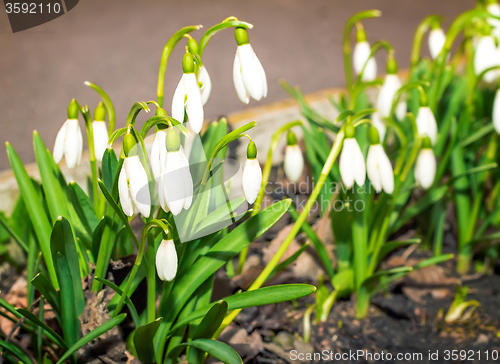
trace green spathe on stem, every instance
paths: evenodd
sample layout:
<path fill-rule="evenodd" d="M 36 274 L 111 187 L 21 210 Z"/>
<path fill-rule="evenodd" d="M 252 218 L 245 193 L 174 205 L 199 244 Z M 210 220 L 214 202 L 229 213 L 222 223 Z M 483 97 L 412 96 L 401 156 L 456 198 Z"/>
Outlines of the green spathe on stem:
<path fill-rule="evenodd" d="M 173 128 L 169 128 L 167 132 L 166 138 L 165 141 L 166 147 L 168 152 L 175 152 L 179 151 L 180 147 L 180 137 L 178 131 Z"/>
<path fill-rule="evenodd" d="M 380 137 L 377 128 L 372 125 L 373 126 L 370 126 L 368 133 L 368 138 L 371 145 L 375 145 L 380 144 Z"/>
<path fill-rule="evenodd" d="M 186 34 L 187 39 L 188 37 L 187 47 L 188 51 L 192 54 L 199 54 L 199 46 L 197 41 L 192 37 L 188 34 Z"/>
<path fill-rule="evenodd" d="M 106 110 L 102 101 L 100 101 L 94 112 L 94 121 L 104 121 L 105 119 L 106 114 Z"/>
<path fill-rule="evenodd" d="M 241 27 L 236 27 L 235 30 L 235 38 L 238 45 L 239 46 L 244 45 L 249 43 L 249 39 L 247 30 L 245 28 Z"/>
<path fill-rule="evenodd" d="M 288 146 L 292 146 L 297 145 L 297 138 L 294 132 L 290 130 L 289 130 L 287 134 L 287 144 Z"/>
<path fill-rule="evenodd" d="M 68 107 L 67 112 L 68 119 L 77 119 L 78 117 L 79 111 L 79 107 L 77 102 L 76 99 L 72 99 Z"/>
<path fill-rule="evenodd" d="M 128 132 L 124 137 L 123 142 L 123 151 L 125 156 L 128 157 L 134 155 L 137 151 L 134 152 L 134 148 L 137 144 L 137 140 L 135 138 L 132 134 L 133 133 Z"/>
<path fill-rule="evenodd" d="M 186 52 L 184 56 L 183 55 L 182 65 L 184 74 L 194 73 L 195 65 L 193 56 L 190 52 Z"/>
<path fill-rule="evenodd" d="M 396 60 L 395 60 L 393 52 L 390 52 L 388 56 L 386 66 L 386 70 L 387 74 L 397 74 L 398 70 L 398 65 Z"/>
<path fill-rule="evenodd" d="M 247 159 L 251 160 L 256 159 L 257 155 L 257 148 L 254 142 L 253 141 L 249 141 L 249 143 L 247 147 Z"/>

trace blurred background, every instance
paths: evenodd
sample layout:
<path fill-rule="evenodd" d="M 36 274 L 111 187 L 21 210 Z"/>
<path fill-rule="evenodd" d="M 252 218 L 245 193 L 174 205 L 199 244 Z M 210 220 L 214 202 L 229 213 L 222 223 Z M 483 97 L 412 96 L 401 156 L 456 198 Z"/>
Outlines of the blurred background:
<path fill-rule="evenodd" d="M 115 105 L 117 117 L 117 127 L 123 126 L 131 105 L 137 101 L 156 100 L 156 86 L 160 56 L 164 45 L 172 34 L 180 28 L 188 25 L 203 24 L 205 30 L 231 15 L 255 25 L 250 32 L 250 42 L 266 70 L 269 88 L 268 97 L 260 102 L 251 101 L 249 105 L 242 104 L 235 93 L 232 77 L 232 67 L 236 46 L 232 29 L 220 32 L 211 41 L 204 54 L 204 61 L 212 80 L 212 93 L 205 107 L 205 117 L 209 119 L 287 98 L 278 81 L 283 78 L 293 85 L 299 85 L 304 93 L 344 86 L 342 47 L 343 28 L 347 18 L 358 11 L 376 8 L 382 11 L 382 18 L 363 21 L 370 43 L 383 39 L 393 43 L 401 71 L 408 67 L 413 36 L 418 24 L 429 14 L 445 15 L 444 30 L 449 27 L 451 19 L 476 4 L 473 0 L 354 0 L 251 0 L 169 1 L 151 0 L 82 0 L 75 8 L 62 17 L 32 29 L 13 34 L 4 7 L 0 6 L 0 140 L 11 142 L 25 163 L 35 161 L 32 146 L 32 129 L 38 129 L 47 146 L 51 150 L 57 132 L 66 118 L 66 108 L 72 98 L 90 106 L 92 113 L 99 100 L 97 94 L 82 83 L 87 80 L 99 85 L 109 94 Z M 166 75 L 164 108 L 170 113 L 171 98 L 181 75 L 181 58 L 184 51 L 182 45 L 172 54 Z M 0 170 L 10 168 L 4 147 L 0 151 Z M 378 63 L 379 75 L 385 71 L 385 54 L 381 53 Z M 199 40 L 203 31 L 190 33 Z M 427 54 L 427 38 L 422 51 Z"/>

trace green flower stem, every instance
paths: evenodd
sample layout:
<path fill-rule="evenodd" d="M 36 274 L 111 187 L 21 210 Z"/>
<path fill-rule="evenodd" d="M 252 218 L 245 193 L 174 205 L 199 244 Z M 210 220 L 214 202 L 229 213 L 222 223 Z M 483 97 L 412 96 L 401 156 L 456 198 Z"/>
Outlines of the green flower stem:
<path fill-rule="evenodd" d="M 88 106 L 86 105 L 82 108 L 78 102 L 76 101 L 80 112 L 84 119 L 87 138 L 89 158 L 91 169 L 92 187 L 93 191 L 92 192 L 94 209 L 100 218 L 102 217 L 100 209 L 99 199 L 100 195 L 100 191 L 98 187 L 97 165 L 96 163 L 94 143 L 93 130 L 93 122 Z"/>
<path fill-rule="evenodd" d="M 215 34 L 220 31 L 232 27 L 240 27 L 250 29 L 254 28 L 252 24 L 246 22 L 240 21 L 235 17 L 229 17 L 220 23 L 212 27 L 205 32 L 201 39 L 199 43 L 199 56 L 202 57 L 204 51 L 208 43 Z"/>
<path fill-rule="evenodd" d="M 109 125 L 108 130 L 108 134 L 110 137 L 113 132 L 114 132 L 116 116 L 115 115 L 115 111 L 114 106 L 110 98 L 105 91 L 98 86 L 88 81 L 85 81 L 84 84 L 92 88 L 100 95 L 105 107 L 108 118 Z"/>
<path fill-rule="evenodd" d="M 345 69 L 346 81 L 348 92 L 351 93 L 353 82 L 353 72 L 351 56 L 351 43 L 350 36 L 352 28 L 354 27 L 356 23 L 364 19 L 372 18 L 381 16 L 381 12 L 378 10 L 366 10 L 353 15 L 346 23 L 344 31 L 343 42 L 344 67 Z"/>
<path fill-rule="evenodd" d="M 420 23 L 415 33 L 414 38 L 411 55 L 410 74 L 412 74 L 418 65 L 420 58 L 421 49 L 424 35 L 430 27 L 432 23 L 442 20 L 442 17 L 437 15 L 429 15 Z"/>
<path fill-rule="evenodd" d="M 337 135 L 321 173 L 313 190 L 304 208 L 287 236 L 276 253 L 268 264 L 253 283 L 248 289 L 250 291 L 260 288 L 266 281 L 275 268 L 293 240 L 299 231 L 302 225 L 306 219 L 311 209 L 314 205 L 319 194 L 325 183 L 327 177 L 335 161 L 341 150 L 344 137 L 344 128 L 342 128 Z M 231 323 L 241 310 L 239 309 L 231 312 L 225 319 L 214 336 L 217 337 L 227 325 Z"/>
<path fill-rule="evenodd" d="M 371 258 L 366 276 L 371 276 L 377 267 L 378 258 L 380 250 L 387 236 L 391 213 L 394 209 L 398 195 L 404 182 L 407 178 L 417 158 L 420 146 L 420 140 L 416 140 L 406 162 L 407 162 L 399 176 L 396 182 L 395 190 L 392 195 L 392 199 L 388 209 L 384 216 L 381 226 L 378 230 L 374 229 L 372 232 L 376 237 L 375 244 L 371 250 L 373 254 Z M 416 131 L 416 125 L 414 116 L 411 114 L 407 114 L 413 126 L 414 134 Z"/>
<path fill-rule="evenodd" d="M 185 27 L 176 32 L 169 40 L 164 47 L 162 54 L 160 63 L 158 79 L 157 84 L 157 102 L 161 108 L 162 104 L 163 105 L 165 73 L 167 68 L 168 61 L 171 54 L 176 45 L 180 40 L 184 38 L 184 35 L 196 30 L 203 28 L 201 25 L 196 25 L 192 26 Z"/>
<path fill-rule="evenodd" d="M 149 323 L 155 320 L 156 312 L 156 281 L 155 258 L 155 251 L 154 240 L 148 235 L 147 260 L 147 322 Z"/>
<path fill-rule="evenodd" d="M 303 125 L 302 121 L 295 121 L 286 124 L 275 131 L 272 137 L 262 175 L 263 176 L 262 181 L 261 187 L 258 195 L 253 207 L 252 216 L 256 215 L 260 211 L 263 198 L 264 198 L 265 194 L 266 187 L 269 180 L 270 175 L 272 168 L 272 158 L 274 153 L 277 148 L 280 141 L 285 132 L 294 127 Z M 248 251 L 248 246 L 241 251 L 239 258 L 237 274 L 241 274 L 246 258 Z"/>
<path fill-rule="evenodd" d="M 129 275 L 127 283 L 120 298 L 114 311 L 113 316 L 115 316 L 119 314 L 127 297 L 132 283 L 137 273 L 142 261 L 145 252 L 147 237 L 150 229 L 157 227 L 163 229 L 167 233 L 172 230 L 171 225 L 165 220 L 159 220 L 155 219 L 146 223 L 142 231 L 141 238 L 136 259 L 133 267 Z"/>

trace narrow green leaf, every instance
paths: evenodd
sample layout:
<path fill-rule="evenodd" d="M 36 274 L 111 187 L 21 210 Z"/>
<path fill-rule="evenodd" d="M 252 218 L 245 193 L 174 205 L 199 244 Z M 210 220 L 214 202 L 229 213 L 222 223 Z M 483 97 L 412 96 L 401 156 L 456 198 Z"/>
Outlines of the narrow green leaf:
<path fill-rule="evenodd" d="M 226 344 L 216 340 L 210 339 L 199 339 L 188 342 L 180 344 L 170 352 L 169 357 L 175 360 L 179 355 L 184 347 L 190 346 L 201 350 L 205 352 L 226 364 L 242 364 L 243 362 L 241 358 L 236 351 Z"/>
<path fill-rule="evenodd" d="M 26 309 L 20 308 L 16 310 L 27 319 L 34 323 L 36 325 L 42 328 L 48 332 L 56 339 L 57 343 L 62 349 L 67 350 L 67 346 L 63 339 L 51 328 L 46 324 L 39 319 L 38 317 L 28 310 Z"/>
<path fill-rule="evenodd" d="M 73 281 L 68 263 L 65 257 L 61 252 L 57 252 L 56 258 L 55 260 L 60 287 L 61 307 L 61 325 L 65 340 L 70 347 L 72 345 L 78 340 L 80 331 L 80 324 L 77 312 L 75 306 L 75 296 L 73 288 Z"/>
<path fill-rule="evenodd" d="M 410 240 L 394 241 L 385 243 L 382 247 L 379 254 L 378 259 L 379 257 L 379 262 L 388 254 L 396 249 L 397 249 L 403 246 L 414 244 L 418 244 L 422 241 L 419 239 L 408 239 Z"/>
<path fill-rule="evenodd" d="M 211 338 L 217 330 L 222 322 L 228 309 L 228 305 L 226 301 L 222 300 L 214 304 L 197 327 L 192 338 L 194 340 L 201 338 Z"/>
<path fill-rule="evenodd" d="M 66 351 L 61 357 L 56 364 L 61 364 L 69 357 L 79 349 L 86 344 L 90 342 L 106 332 L 110 330 L 121 323 L 125 318 L 127 314 L 121 314 L 116 317 L 111 319 L 105 323 L 101 325 L 89 333 L 79 340 Z"/>
<path fill-rule="evenodd" d="M 73 301 L 75 305 L 76 312 L 78 317 L 82 313 L 85 306 L 85 300 L 82 287 L 80 271 L 79 258 L 76 248 L 76 244 L 72 228 L 67 219 L 61 217 L 57 219 L 54 225 L 51 236 L 51 249 L 54 262 L 59 253 L 63 255 L 69 268 L 72 284 L 68 286 L 73 293 Z M 58 276 L 61 275 L 59 271 Z"/>
<path fill-rule="evenodd" d="M 33 278 L 31 282 L 36 289 L 40 292 L 51 306 L 54 311 L 59 315 L 60 313 L 60 306 L 59 302 L 60 298 L 58 293 L 51 284 L 47 277 L 41 272 Z"/>
<path fill-rule="evenodd" d="M 316 291 L 314 286 L 306 284 L 287 284 L 285 285 L 278 285 L 261 288 L 251 291 L 242 292 L 223 299 L 228 305 L 228 311 L 250 307 L 258 306 L 293 300 L 306 296 Z M 214 304 L 198 309 L 181 320 L 177 321 L 175 326 L 170 329 L 169 333 L 173 332 L 178 328 L 190 322 L 206 315 L 206 314 Z"/>
<path fill-rule="evenodd" d="M 99 220 L 94 210 L 93 204 L 90 199 L 85 193 L 81 187 L 75 182 L 70 182 L 68 192 L 70 200 L 74 207 L 77 215 L 80 220 L 88 233 L 90 236 L 98 224 Z"/>
<path fill-rule="evenodd" d="M 153 341 L 162 319 L 163 318 L 159 317 L 151 323 L 138 327 L 134 333 L 134 339 L 133 337 L 134 344 L 138 358 L 142 363 L 147 364 L 155 362 L 155 352 L 154 348 Z"/>
<path fill-rule="evenodd" d="M 25 354 L 23 350 L 16 345 L 16 344 L 12 342 L 8 342 L 8 343 L 0 339 L 0 348 L 2 348 L 9 352 L 13 355 L 19 359 L 19 361 L 25 364 L 33 364 L 33 363 L 27 354 Z"/>
<path fill-rule="evenodd" d="M 136 309 L 133 303 L 129 297 L 125 297 L 125 302 L 131 314 L 135 326 L 138 327 L 140 326 L 140 322 L 138 314 Z M 95 279 L 109 287 L 114 290 L 117 294 L 121 296 L 123 294 L 123 290 L 114 283 L 107 280 L 103 278 L 99 277 L 96 276 Z"/>
<path fill-rule="evenodd" d="M 10 143 L 6 143 L 7 154 L 21 194 L 31 220 L 40 245 L 49 275 L 54 286 L 57 290 L 59 287 L 50 248 L 50 237 L 52 228 L 43 206 L 43 202 L 39 199 L 38 194 L 21 160 Z"/>
<path fill-rule="evenodd" d="M 115 177 L 118 170 L 118 160 L 114 150 L 111 148 L 107 148 L 103 155 L 102 162 L 102 179 L 106 187 L 110 192 L 113 188 L 113 182 Z"/>

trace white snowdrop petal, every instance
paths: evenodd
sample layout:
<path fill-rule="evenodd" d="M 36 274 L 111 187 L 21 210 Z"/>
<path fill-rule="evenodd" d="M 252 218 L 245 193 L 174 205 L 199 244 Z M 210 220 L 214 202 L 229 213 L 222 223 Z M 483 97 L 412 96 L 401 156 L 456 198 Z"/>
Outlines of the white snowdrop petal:
<path fill-rule="evenodd" d="M 134 212 L 134 205 L 129 189 L 128 184 L 128 180 L 126 170 L 124 165 L 121 170 L 119 175 L 118 186 L 119 197 L 123 212 L 129 217 L 133 216 Z"/>
<path fill-rule="evenodd" d="M 478 75 L 485 70 L 494 66 L 499 65 L 498 52 L 493 36 L 484 36 L 480 38 L 476 47 L 474 58 L 474 68 L 476 75 Z M 486 73 L 483 78 L 487 82 L 493 82 L 498 76 L 498 71 L 493 70 Z"/>
<path fill-rule="evenodd" d="M 103 156 L 108 144 L 108 134 L 107 127 L 105 121 L 93 121 L 93 131 L 94 147 L 96 160 L 102 161 Z"/>
<path fill-rule="evenodd" d="M 151 205 L 147 174 L 138 156 L 125 157 L 124 165 L 129 179 L 129 185 L 130 193 L 135 205 L 141 214 L 145 217 L 149 217 Z"/>
<path fill-rule="evenodd" d="M 235 58 L 233 66 L 233 78 L 234 84 L 237 94 L 239 98 L 244 104 L 248 104 L 250 99 L 250 96 L 244 85 L 241 72 L 241 67 L 239 59 L 238 51 L 237 49 L 235 56 Z"/>
<path fill-rule="evenodd" d="M 377 148 L 380 144 L 376 145 L 372 145 L 369 147 L 366 164 L 367 170 L 367 174 L 370 181 L 376 192 L 379 193 L 382 189 L 382 185 L 379 167 L 378 153 Z"/>
<path fill-rule="evenodd" d="M 263 94 L 264 86 L 262 82 L 261 74 L 255 61 L 254 54 L 253 50 L 250 44 L 245 44 L 238 47 L 238 54 L 241 66 L 241 72 L 244 85 L 251 97 L 258 101 L 262 98 Z"/>
<path fill-rule="evenodd" d="M 68 120 L 63 123 L 63 124 L 56 137 L 54 145 L 53 154 L 54 162 L 59 163 L 62 159 L 64 155 L 64 152 L 66 136 Z"/>
<path fill-rule="evenodd" d="M 165 130 L 158 130 L 155 135 L 151 150 L 150 161 L 153 174 L 155 180 L 161 178 L 161 164 L 160 162 L 162 154 L 166 154 L 167 152 L 165 144 L 166 134 Z"/>
<path fill-rule="evenodd" d="M 78 123 L 77 134 L 77 165 L 80 165 L 83 152 L 83 137 L 80 126 Z"/>
<path fill-rule="evenodd" d="M 284 161 L 284 170 L 287 177 L 291 182 L 297 182 L 301 176 L 303 171 L 304 165 L 304 161 L 301 149 L 300 149 L 299 145 L 295 144 L 295 145 L 286 147 Z"/>
<path fill-rule="evenodd" d="M 204 105 L 205 105 L 209 98 L 211 91 L 212 86 L 210 77 L 208 73 L 208 72 L 204 66 L 203 66 L 199 68 L 198 73 L 198 81 L 202 83 L 202 86 L 200 90 L 201 92 L 201 96 L 203 104 Z"/>
<path fill-rule="evenodd" d="M 429 34 L 428 40 L 429 48 L 432 59 L 434 59 L 438 56 L 442 49 L 444 45 L 446 40 L 446 36 L 442 28 L 435 28 L 437 29 L 432 29 Z"/>
<path fill-rule="evenodd" d="M 417 182 L 422 188 L 427 189 L 432 186 L 435 177 L 436 169 L 436 160 L 434 154 L 432 150 L 427 148 L 421 150 L 417 158 L 415 169 L 415 178 Z"/>
<path fill-rule="evenodd" d="M 436 121 L 434 115 L 432 111 L 429 107 L 425 106 L 426 107 L 420 107 L 417 116 L 416 125 L 417 123 L 417 128 L 419 135 L 427 135 L 430 139 L 433 145 L 436 143 L 437 137 L 437 126 Z"/>
<path fill-rule="evenodd" d="M 492 118 L 494 127 L 496 131 L 496 132 L 500 134 L 500 88 L 496 93 L 494 101 Z"/>
<path fill-rule="evenodd" d="M 79 132 L 82 133 L 79 130 L 78 120 L 74 119 L 68 119 L 67 124 L 66 138 L 64 148 L 64 154 L 66 159 L 66 163 L 69 169 L 74 168 L 77 164 L 79 156 Z"/>
<path fill-rule="evenodd" d="M 352 151 L 354 166 L 354 177 L 356 182 L 359 186 L 363 186 L 365 182 L 366 178 L 366 167 L 364 157 L 362 152 L 355 138 L 351 138 L 354 142 L 352 147 Z"/>
<path fill-rule="evenodd" d="M 176 152 L 168 152 L 166 156 L 165 166 L 164 181 L 165 181 L 164 186 L 165 199 L 168 207 L 174 215 L 178 215 L 182 210 L 186 196 L 186 181 L 184 180 L 185 174 L 182 169 L 185 168 L 183 159 L 180 150 Z"/>
<path fill-rule="evenodd" d="M 353 66 L 357 75 L 361 74 L 364 66 L 364 70 L 362 80 L 366 82 L 372 81 L 376 78 L 377 70 L 376 62 L 374 58 L 370 57 L 371 51 L 370 44 L 366 41 L 356 43 L 353 53 Z"/>
<path fill-rule="evenodd" d="M 172 281 L 175 277 L 177 272 L 178 262 L 177 254 L 173 240 L 163 240 L 158 248 L 156 256 L 156 266 L 158 275 L 161 280 L 166 281 Z"/>
<path fill-rule="evenodd" d="M 183 74 L 178 84 L 173 96 L 172 103 L 172 117 L 177 120 L 182 124 L 184 120 L 184 114 L 185 100 L 186 92 L 184 83 L 184 79 L 185 75 Z"/>
<path fill-rule="evenodd" d="M 192 202 L 193 196 L 193 192 L 194 188 L 193 183 L 192 176 L 190 172 L 188 159 L 184 152 L 181 146 L 180 152 L 179 150 L 182 159 L 183 167 L 181 170 L 183 174 L 183 178 L 185 185 L 185 197 L 183 207 L 186 210 L 190 208 Z"/>
<path fill-rule="evenodd" d="M 395 113 L 398 120 L 401 121 L 405 118 L 407 110 L 407 105 L 406 100 L 402 100 L 397 104 L 396 108 Z M 403 98 L 402 96 L 401 98 Z"/>
<path fill-rule="evenodd" d="M 262 181 L 262 171 L 259 162 L 255 159 L 247 159 L 245 163 L 242 175 L 242 183 L 245 197 L 249 204 L 253 204 L 257 197 L 261 187 Z"/>
<path fill-rule="evenodd" d="M 380 140 L 383 141 L 385 137 L 386 130 L 386 126 L 384 122 L 381 118 L 380 114 L 378 111 L 372 114 L 372 124 L 377 130 L 379 134 Z"/>
<path fill-rule="evenodd" d="M 365 82 L 370 82 L 375 80 L 377 76 L 377 66 L 375 58 L 371 57 L 368 61 L 364 70 L 362 80 Z"/>
<path fill-rule="evenodd" d="M 380 177 L 381 184 L 384 191 L 388 194 L 392 194 L 394 190 L 394 174 L 392 165 L 389 159 L 382 146 L 379 143 L 379 148 L 377 148 L 378 158 L 378 165 Z"/>
<path fill-rule="evenodd" d="M 377 100 L 377 107 L 379 111 L 383 117 L 389 117 L 394 97 L 396 93 L 401 87 L 401 82 L 396 74 L 387 74 L 384 83 L 381 88 Z"/>
<path fill-rule="evenodd" d="M 352 152 L 353 145 L 352 144 L 353 138 L 347 138 L 349 139 L 344 139 L 343 146 L 339 161 L 339 167 L 342 180 L 343 183 L 347 189 L 351 189 L 354 184 L 355 175 L 354 168 L 354 162 Z"/>
<path fill-rule="evenodd" d="M 191 127 L 195 133 L 199 134 L 202 128 L 203 124 L 204 116 L 203 103 L 201 97 L 201 93 L 194 73 L 184 74 L 184 81 L 187 97 L 187 102 L 186 109 Z"/>
<path fill-rule="evenodd" d="M 262 82 L 263 87 L 262 94 L 263 97 L 267 97 L 268 91 L 267 79 L 266 76 L 265 71 L 259 59 L 254 52 L 252 48 L 252 50 L 254 57 L 255 62 L 259 71 L 259 72 Z"/>

